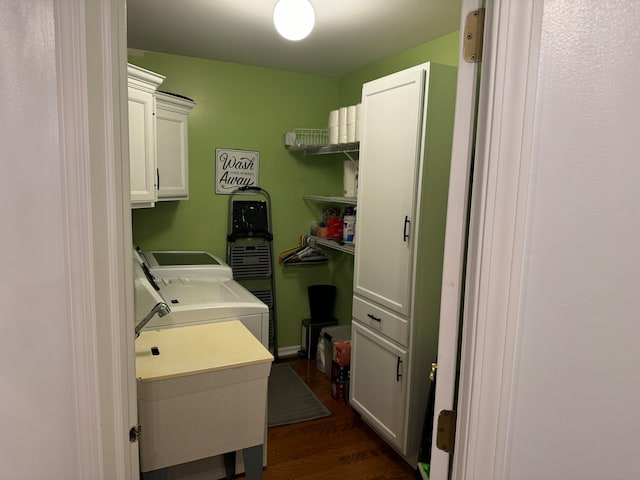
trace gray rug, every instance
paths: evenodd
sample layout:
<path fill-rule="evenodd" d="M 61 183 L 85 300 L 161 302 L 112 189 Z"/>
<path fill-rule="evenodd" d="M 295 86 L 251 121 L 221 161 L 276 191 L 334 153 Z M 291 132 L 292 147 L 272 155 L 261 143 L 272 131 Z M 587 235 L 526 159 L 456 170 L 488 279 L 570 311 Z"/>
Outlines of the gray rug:
<path fill-rule="evenodd" d="M 288 363 L 273 363 L 268 382 L 268 426 L 271 427 L 295 423 L 328 416 L 330 412 L 314 394 Z"/>

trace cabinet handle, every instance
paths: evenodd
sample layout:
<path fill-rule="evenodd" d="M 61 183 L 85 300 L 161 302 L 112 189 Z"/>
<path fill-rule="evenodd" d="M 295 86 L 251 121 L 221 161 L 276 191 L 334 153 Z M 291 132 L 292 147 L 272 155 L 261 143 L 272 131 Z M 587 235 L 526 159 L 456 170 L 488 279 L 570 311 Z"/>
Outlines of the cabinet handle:
<path fill-rule="evenodd" d="M 160 189 L 160 183 L 159 168 L 156 169 L 157 179 L 157 189 Z"/>
<path fill-rule="evenodd" d="M 396 381 L 399 382 L 400 382 L 402 375 L 401 371 L 402 361 L 400 357 L 397 357 L 396 374 Z"/>
<path fill-rule="evenodd" d="M 409 238 L 409 236 L 407 232 L 407 226 L 410 225 L 410 221 L 408 217 L 409 216 L 405 216 L 404 224 L 403 237 L 403 241 L 406 242 Z"/>
<path fill-rule="evenodd" d="M 367 314 L 368 317 L 373 320 L 379 322 L 381 322 L 381 318 L 375 317 L 375 316 L 371 314 Z"/>

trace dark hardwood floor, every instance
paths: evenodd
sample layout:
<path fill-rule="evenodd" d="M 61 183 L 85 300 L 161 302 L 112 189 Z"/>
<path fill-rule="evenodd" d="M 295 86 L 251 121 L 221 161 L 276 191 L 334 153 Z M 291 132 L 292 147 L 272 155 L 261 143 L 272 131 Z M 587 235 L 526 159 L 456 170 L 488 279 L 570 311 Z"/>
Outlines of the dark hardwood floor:
<path fill-rule="evenodd" d="M 344 479 L 367 480 L 404 480 L 414 479 L 414 469 L 365 424 L 348 404 L 336 401 L 331 395 L 331 381 L 326 375 L 318 370 L 314 360 L 294 359 L 281 359 L 280 362 L 290 362 L 293 368 L 331 412 L 329 417 L 288 425 L 268 428 L 268 464 L 263 473 L 264 480 L 295 480 L 314 479 L 323 480 Z M 246 478 L 242 474 L 238 479 Z"/>

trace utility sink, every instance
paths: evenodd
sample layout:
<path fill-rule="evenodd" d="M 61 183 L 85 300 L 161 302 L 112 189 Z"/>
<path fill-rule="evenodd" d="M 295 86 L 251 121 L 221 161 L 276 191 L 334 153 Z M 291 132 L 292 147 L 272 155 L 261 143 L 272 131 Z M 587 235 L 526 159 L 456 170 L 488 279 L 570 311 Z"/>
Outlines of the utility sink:
<path fill-rule="evenodd" d="M 139 419 L 142 431 L 140 439 L 140 455 L 141 471 L 146 472 L 264 444 L 266 437 L 267 387 L 273 356 L 239 320 L 156 330 L 143 330 L 136 341 L 136 367 Z"/>

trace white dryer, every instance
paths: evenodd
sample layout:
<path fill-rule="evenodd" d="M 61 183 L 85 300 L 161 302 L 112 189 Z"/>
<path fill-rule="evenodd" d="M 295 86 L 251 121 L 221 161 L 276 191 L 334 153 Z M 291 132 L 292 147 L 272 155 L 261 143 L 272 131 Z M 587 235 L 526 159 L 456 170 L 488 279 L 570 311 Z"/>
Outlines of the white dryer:
<path fill-rule="evenodd" d="M 143 252 L 134 247 L 134 257 L 142 268 L 133 270 L 138 277 L 142 274 L 145 278 L 137 278 L 136 282 L 148 282 L 160 295 L 171 311 L 166 315 L 153 317 L 143 329 L 168 328 L 193 324 L 217 322 L 236 319 L 241 321 L 265 347 L 269 349 L 269 310 L 267 306 L 244 287 L 234 280 L 231 268 L 224 262 L 207 252 L 169 251 L 155 251 Z"/>

